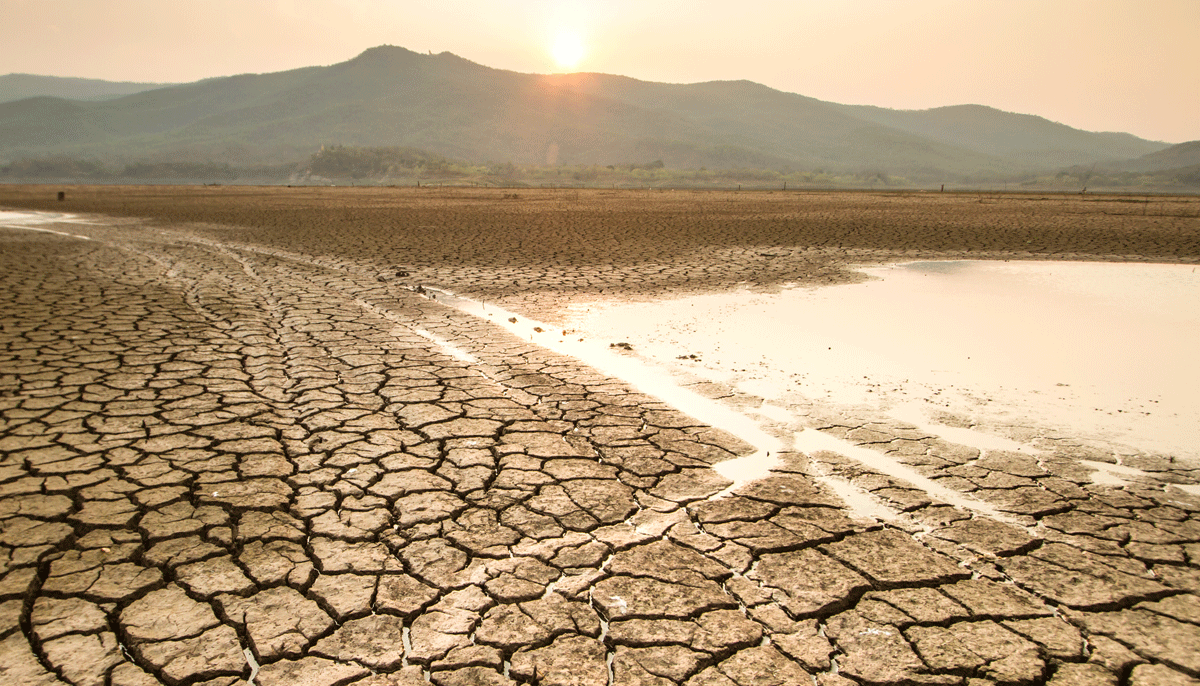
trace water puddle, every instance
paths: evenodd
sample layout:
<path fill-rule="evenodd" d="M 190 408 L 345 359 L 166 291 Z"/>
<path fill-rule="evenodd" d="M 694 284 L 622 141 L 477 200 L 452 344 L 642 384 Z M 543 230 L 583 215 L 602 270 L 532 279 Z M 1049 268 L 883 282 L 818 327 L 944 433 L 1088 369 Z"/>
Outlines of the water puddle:
<path fill-rule="evenodd" d="M 640 356 L 657 366 L 734 387 L 783 406 L 802 401 L 890 414 L 949 440 L 981 448 L 1036 453 L 1036 448 L 977 430 L 948 426 L 933 419 L 945 412 L 970 417 L 977 426 L 1027 426 L 1200 461 L 1200 359 L 1193 352 L 1200 335 L 1200 273 L 1191 265 L 1102 263 L 949 261 L 912 263 L 864 270 L 877 279 L 863 283 L 760 294 L 747 291 L 633 303 L 613 301 L 578 304 L 566 312 L 568 326 L 592 338 L 629 341 Z"/>
<path fill-rule="evenodd" d="M 246 682 L 251 686 L 256 686 L 255 680 L 260 669 L 260 666 L 257 662 L 252 652 L 249 648 L 243 648 L 243 654 L 247 664 L 251 668 L 251 673 Z"/>
<path fill-rule="evenodd" d="M 780 450 L 835 452 L 926 492 L 932 498 L 998 521 L 1019 523 L 987 502 L 943 486 L 887 455 L 805 427 L 807 409 L 832 406 L 886 415 L 921 432 L 976 449 L 1041 455 L 1040 448 L 978 428 L 1040 426 L 1050 435 L 1113 441 L 1117 444 L 1199 459 L 1200 369 L 1190 345 L 1200 338 L 1200 277 L 1192 266 L 1088 263 L 915 262 L 865 270 L 878 279 L 860 284 L 759 294 L 746 291 L 645 302 L 576 302 L 566 309 L 568 329 L 554 328 L 497 307 L 429 288 L 427 296 L 502 326 L 520 337 L 579 360 L 756 447 L 756 453 L 713 466 L 734 483 L 721 497 L 777 467 Z M 887 520 L 898 516 L 876 499 L 837 477 L 816 475 L 858 515 Z M 687 389 L 687 384 L 722 383 L 762 399 L 756 406 L 736 408 Z M 1122 485 L 1144 473 L 1120 465 L 1086 462 L 1098 484 Z M 947 416 L 972 418 L 972 424 L 950 425 L 940 419 Z M 791 438 L 782 441 L 765 428 Z"/>
<path fill-rule="evenodd" d="M 1129 479 L 1123 477 L 1136 478 L 1149 476 L 1146 472 L 1132 467 L 1091 460 L 1079 460 L 1080 464 L 1094 470 L 1090 476 L 1092 483 L 1117 487 L 1129 484 Z"/>
<path fill-rule="evenodd" d="M 903 421 L 919 430 L 957 444 L 975 448 L 981 451 L 993 450 L 1024 453 L 1034 455 L 1041 453 L 1036 447 L 1007 438 L 969 428 L 947 425 L 930 419 L 928 409 L 915 402 L 892 407 L 888 412 L 890 416 Z"/>
<path fill-rule="evenodd" d="M 853 459 L 877 472 L 908 483 L 940 501 L 963 509 L 981 514 L 996 520 L 1017 524 L 1015 519 L 996 510 L 992 505 L 966 494 L 940 485 L 911 468 L 889 457 L 880 451 L 858 446 L 816 430 L 805 429 L 795 433 L 792 449 L 808 453 L 823 451 L 833 452 Z"/>
<path fill-rule="evenodd" d="M 725 478 L 733 482 L 730 486 L 717 493 L 714 497 L 724 497 L 732 494 L 745 485 L 768 476 L 771 471 L 780 464 L 780 459 L 766 450 L 758 450 L 753 454 L 720 462 L 713 465 L 712 469 Z"/>
<path fill-rule="evenodd" d="M 94 224 L 76 215 L 61 213 L 37 212 L 25 212 L 0 210 L 0 228 L 19 229 L 53 234 L 85 240 L 93 240 L 87 236 L 46 228 L 44 224 Z"/>
<path fill-rule="evenodd" d="M 451 343 L 423 329 L 417 328 L 413 328 L 411 331 L 435 344 L 438 350 L 451 357 L 460 361 L 470 364 L 477 364 L 479 360 Z"/>
<path fill-rule="evenodd" d="M 893 522 L 902 521 L 904 517 L 884 504 L 880 499 L 840 477 L 826 475 L 814 477 L 816 481 L 829 489 L 843 502 L 851 515 L 863 519 L 871 519 L 884 522 Z"/>

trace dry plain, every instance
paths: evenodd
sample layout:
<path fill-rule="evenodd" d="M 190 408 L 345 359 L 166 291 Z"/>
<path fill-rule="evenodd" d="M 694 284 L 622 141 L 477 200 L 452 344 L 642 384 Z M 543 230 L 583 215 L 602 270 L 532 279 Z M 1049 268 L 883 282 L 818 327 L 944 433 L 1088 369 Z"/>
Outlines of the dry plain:
<path fill-rule="evenodd" d="M 1041 456 L 978 450 L 906 426 L 830 411 L 813 428 L 903 465 L 926 480 L 987 507 L 956 508 L 923 489 L 830 451 L 787 453 L 774 474 L 718 499 L 728 482 L 709 466 L 749 452 L 750 446 L 616 380 L 423 295 L 418 287 L 440 287 L 555 324 L 568 304 L 593 298 L 843 282 L 860 278 L 848 265 L 919 258 L 1052 259 L 1200 262 L 1200 198 L 989 194 L 334 188 L 0 186 L 0 209 L 72 213 L 78 217 L 0 232 L 0 673 L 8 683 L 39 684 L 535 684 L 740 686 L 786 684 L 1174 684 L 1200 678 L 1200 497 L 1200 467 L 1163 454 L 1119 453 L 1067 436 L 1027 436 Z M 815 476 L 833 474 L 897 514 L 877 520 L 856 516 Z M 1120 485 L 1097 483 L 1082 461 L 1117 463 L 1140 472 Z"/>

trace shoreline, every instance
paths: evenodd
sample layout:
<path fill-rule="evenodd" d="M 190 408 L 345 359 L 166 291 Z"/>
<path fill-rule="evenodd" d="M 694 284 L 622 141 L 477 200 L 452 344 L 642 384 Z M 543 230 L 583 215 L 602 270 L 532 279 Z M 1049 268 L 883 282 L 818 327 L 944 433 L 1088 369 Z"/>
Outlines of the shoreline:
<path fill-rule="evenodd" d="M 722 292 L 742 285 L 769 291 L 791 284 L 818 285 L 861 281 L 853 266 L 925 259 L 1045 260 L 1200 263 L 1200 197 L 1168 196 L 1145 203 L 1146 196 L 1098 197 L 1037 194 L 762 191 L 689 191 L 531 190 L 515 194 L 491 189 L 96 186 L 0 186 L 0 207 L 103 214 L 144 223 L 161 231 L 184 225 L 215 240 L 250 242 L 268 250 L 286 250 L 295 243 L 334 262 L 350 259 L 388 283 L 442 286 L 474 299 L 493 301 L 555 324 L 555 301 L 574 298 Z M 62 203 L 55 200 L 58 189 L 68 194 Z"/>

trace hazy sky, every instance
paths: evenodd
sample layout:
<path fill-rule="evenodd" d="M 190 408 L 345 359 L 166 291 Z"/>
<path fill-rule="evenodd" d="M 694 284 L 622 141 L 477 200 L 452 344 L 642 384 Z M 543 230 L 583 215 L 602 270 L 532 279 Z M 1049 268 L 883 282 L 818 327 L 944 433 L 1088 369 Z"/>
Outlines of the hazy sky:
<path fill-rule="evenodd" d="M 1041 116 L 1089 131 L 1126 131 L 1150 139 L 1177 142 L 1200 139 L 1200 0 L 742 0 L 737 2 L 657 0 L 25 0 L 0 0 L 0 74 L 16 72 L 122 80 L 179 82 L 246 72 L 267 72 L 345 61 L 373 45 L 392 44 L 418 51 L 450 52 L 488 66 L 526 72 L 560 71 L 551 54 L 555 43 L 578 41 L 584 55 L 574 70 L 622 74 L 645 80 L 676 82 L 742 78 L 828 101 L 909 109 L 973 103 Z"/>

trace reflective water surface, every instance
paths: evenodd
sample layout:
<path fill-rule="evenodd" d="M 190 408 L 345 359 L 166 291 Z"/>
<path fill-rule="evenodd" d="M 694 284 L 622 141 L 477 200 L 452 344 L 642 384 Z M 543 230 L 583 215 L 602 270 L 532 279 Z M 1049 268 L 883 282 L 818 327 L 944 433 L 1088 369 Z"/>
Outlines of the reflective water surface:
<path fill-rule="evenodd" d="M 774 295 L 747 291 L 636 303 L 600 302 L 572 306 L 569 325 L 588 337 L 626 341 L 646 360 L 730 385 L 784 408 L 797 401 L 818 401 L 880 410 L 954 440 L 986 449 L 1022 450 L 1026 447 L 1000 437 L 936 423 L 940 413 L 949 412 L 996 424 L 1045 426 L 1069 435 L 1200 459 L 1200 275 L 1191 265 L 1060 262 L 947 261 L 910 263 L 864 270 L 877 279 L 859 284 L 786 290 Z"/>
<path fill-rule="evenodd" d="M 73 233 L 45 228 L 45 224 L 85 224 L 92 223 L 76 215 L 64 213 L 37 212 L 31 211 L 26 212 L 20 211 L 0 210 L 0 228 L 18 229 L 55 234 L 85 240 L 91 240 L 90 237 Z"/>

